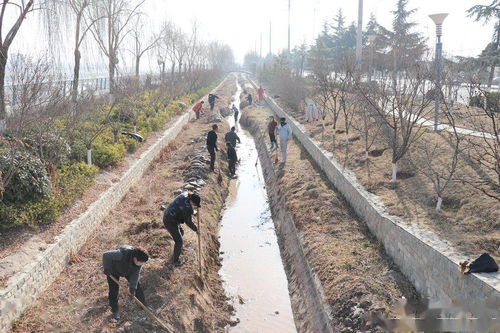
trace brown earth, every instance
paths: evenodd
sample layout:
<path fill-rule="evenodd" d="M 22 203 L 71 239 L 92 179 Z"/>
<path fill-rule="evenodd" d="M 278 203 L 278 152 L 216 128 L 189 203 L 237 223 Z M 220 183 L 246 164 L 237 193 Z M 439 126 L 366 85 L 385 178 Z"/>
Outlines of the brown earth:
<path fill-rule="evenodd" d="M 174 269 L 169 263 L 173 248 L 173 241 L 163 226 L 160 205 L 167 203 L 175 197 L 174 192 L 184 185 L 191 160 L 199 151 L 206 156 L 205 137 L 209 129 L 208 119 L 212 115 L 207 113 L 198 121 L 193 121 L 185 127 L 178 138 L 163 151 L 144 176 L 117 207 L 113 210 L 71 263 L 37 301 L 15 324 L 12 332 L 157 332 L 161 330 L 134 304 L 126 300 L 123 287 L 120 292 L 120 303 L 123 320 L 119 323 L 110 321 L 110 312 L 107 303 L 107 283 L 102 271 L 101 257 L 103 252 L 124 244 L 140 245 L 149 250 L 152 259 L 144 266 L 141 278 L 147 301 L 159 317 L 179 331 L 186 332 L 223 332 L 230 321 L 231 308 L 227 301 L 218 272 L 220 265 L 218 249 L 219 216 L 228 192 L 229 178 L 225 176 L 227 170 L 223 170 L 223 181 L 219 184 L 216 173 L 208 173 L 208 167 L 199 173 L 205 179 L 206 185 L 199 191 L 202 198 L 201 224 L 203 269 L 202 279 L 198 276 L 197 245 L 196 234 L 187 228 L 182 258 L 186 261 L 184 265 Z M 227 105 L 234 86 L 226 84 L 217 94 L 223 99 L 217 102 L 219 106 Z M 221 132 L 228 127 L 223 123 Z"/>
<path fill-rule="evenodd" d="M 325 176 L 315 165 L 306 151 L 296 141 L 291 141 L 288 147 L 289 155 L 286 166 L 275 164 L 274 169 L 278 177 L 277 192 L 284 201 L 287 209 L 292 216 L 298 230 L 307 259 L 313 270 L 318 276 L 324 291 L 326 299 L 332 310 L 332 325 L 337 331 L 347 332 L 360 331 L 365 324 L 363 316 L 371 312 L 381 314 L 393 313 L 391 308 L 395 301 L 403 296 L 409 299 L 417 299 L 419 295 L 385 253 L 382 246 L 370 233 L 365 223 L 355 216 L 349 205 L 333 187 Z M 272 111 L 256 106 L 251 106 L 245 109 L 243 122 L 255 127 L 252 131 L 265 131 L 265 122 Z M 368 331 L 380 331 L 380 328 L 372 328 Z M 270 143 L 266 135 L 266 144 Z"/>
<path fill-rule="evenodd" d="M 431 180 L 418 169 L 426 167 L 421 147 L 437 143 L 441 150 L 445 164 L 442 169 L 446 169 L 452 155 L 451 136 L 445 132 L 435 133 L 428 129 L 412 148 L 406 158 L 400 161 L 397 182 L 391 183 L 391 150 L 380 134 L 370 148 L 369 169 L 367 169 L 365 161 L 365 145 L 362 134 L 354 125 L 349 129 L 349 136 L 345 134 L 344 120 L 341 116 L 337 123 L 334 145 L 334 130 L 331 118 L 328 114 L 325 119 L 325 130 L 321 121 L 307 123 L 304 112 L 297 112 L 285 107 L 283 101 L 276 99 L 278 104 L 311 132 L 311 137 L 320 143 L 322 148 L 333 153 L 337 160 L 355 173 L 361 184 L 371 192 L 379 196 L 391 214 L 404 218 L 407 222 L 417 224 L 431 229 L 450 242 L 467 257 L 475 258 L 484 252 L 490 253 L 496 260 L 500 260 L 500 202 L 485 195 L 460 179 L 480 179 L 485 176 L 496 177 L 482 169 L 474 168 L 466 156 L 469 145 L 463 145 L 464 154 L 460 155 L 454 179 L 443 194 L 443 203 L 440 213 L 435 212 L 436 195 Z M 482 139 L 466 137 L 462 142 L 472 141 L 483 144 Z M 354 114 L 353 123 L 361 124 L 360 116 Z"/>

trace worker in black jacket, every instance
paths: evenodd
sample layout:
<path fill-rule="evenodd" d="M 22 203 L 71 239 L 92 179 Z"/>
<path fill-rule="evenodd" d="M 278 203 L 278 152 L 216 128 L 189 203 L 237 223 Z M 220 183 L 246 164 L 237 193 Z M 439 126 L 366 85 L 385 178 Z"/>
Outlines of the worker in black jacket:
<path fill-rule="evenodd" d="M 249 92 L 246 98 L 247 102 L 248 100 L 249 105 L 252 105 L 253 101 L 253 98 L 251 94 Z"/>
<path fill-rule="evenodd" d="M 233 126 L 230 131 L 225 134 L 225 140 L 226 142 L 230 142 L 233 147 L 236 147 L 236 142 L 241 143 L 241 141 L 239 137 L 236 133 L 235 131 L 235 127 Z"/>
<path fill-rule="evenodd" d="M 141 268 L 144 263 L 148 261 L 149 257 L 148 253 L 143 249 L 127 245 L 123 245 L 116 250 L 108 251 L 103 254 L 103 262 L 104 274 L 106 275 L 109 288 L 108 298 L 114 319 L 119 320 L 120 316 L 118 310 L 118 298 L 119 286 L 116 282 L 112 280 L 110 276 L 113 276 L 117 281 L 121 277 L 126 278 L 129 284 L 129 293 L 131 297 L 135 296 L 145 305 L 146 305 L 143 291 L 139 280 Z"/>
<path fill-rule="evenodd" d="M 218 129 L 217 123 L 212 125 L 212 130 L 208 132 L 207 137 L 206 146 L 207 144 L 207 149 L 210 155 L 210 168 L 213 172 L 215 169 L 216 150 L 217 151 L 218 151 L 217 144 L 217 135 L 216 133 Z"/>
<path fill-rule="evenodd" d="M 236 151 L 234 147 L 230 142 L 226 142 L 227 148 L 227 154 L 229 166 L 230 175 L 233 176 L 235 175 L 236 168 L 236 164 L 238 160 Z"/>
<path fill-rule="evenodd" d="M 239 112 L 238 108 L 233 104 L 232 103 L 232 107 L 231 110 L 233 111 L 235 123 L 236 124 L 238 120 Z"/>
<path fill-rule="evenodd" d="M 182 264 L 179 260 L 183 245 L 183 238 L 184 231 L 180 224 L 184 223 L 194 231 L 198 233 L 198 229 L 192 220 L 192 218 L 194 211 L 193 207 L 201 207 L 200 203 L 201 199 L 199 195 L 195 194 L 188 194 L 190 195 L 181 194 L 174 199 L 164 211 L 163 220 L 164 225 L 174 240 L 174 249 L 172 261 L 174 265 L 178 266 Z"/>
<path fill-rule="evenodd" d="M 210 110 L 213 111 L 215 104 L 216 99 L 219 99 L 219 97 L 213 94 L 209 94 L 208 97 L 208 101 L 210 106 Z"/>

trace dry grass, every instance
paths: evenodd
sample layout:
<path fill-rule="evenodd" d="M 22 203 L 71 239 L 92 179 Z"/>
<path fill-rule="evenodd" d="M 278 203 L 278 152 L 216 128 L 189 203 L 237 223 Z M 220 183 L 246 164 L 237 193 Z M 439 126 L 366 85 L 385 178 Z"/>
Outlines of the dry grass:
<path fill-rule="evenodd" d="M 464 154 L 460 156 L 455 177 L 458 181 L 453 181 L 444 195 L 441 213 L 435 213 L 436 194 L 430 180 L 415 168 L 415 163 L 411 163 L 408 157 L 400 161 L 398 180 L 395 184 L 390 182 L 391 174 L 391 151 L 380 136 L 371 148 L 369 167 L 371 172 L 367 173 L 362 134 L 351 128 L 349 138 L 345 137 L 342 118 L 338 123 L 335 148 L 333 148 L 333 130 L 329 116 L 325 119 L 326 127 L 324 132 L 320 122 L 307 123 L 303 114 L 293 113 L 292 115 L 305 126 L 315 140 L 321 143 L 323 148 L 332 152 L 339 161 L 355 172 L 359 181 L 371 192 L 379 196 L 389 210 L 391 214 L 405 218 L 406 222 L 419 224 L 432 229 L 443 238 L 452 242 L 464 255 L 476 257 L 483 252 L 488 252 L 499 261 L 500 229 L 500 203 L 476 190 L 459 179 L 477 179 L 484 176 L 485 170 L 474 168 Z M 417 145 L 438 144 L 450 159 L 453 151 L 450 136 L 446 133 L 433 133 L 430 129 L 423 134 L 419 142 L 411 148 L 409 156 L 417 165 L 423 162 L 422 152 Z M 345 159 L 346 139 L 349 139 L 349 159 Z M 354 122 L 360 122 L 359 116 L 355 115 Z"/>
<path fill-rule="evenodd" d="M 292 215 L 302 238 L 308 260 L 317 274 L 325 291 L 326 297 L 335 314 L 333 326 L 344 332 L 360 329 L 362 320 L 353 313 L 357 306 L 362 312 L 375 311 L 385 313 L 390 312 L 390 308 L 394 301 L 402 296 L 410 299 L 416 298 L 417 293 L 384 252 L 383 247 L 370 233 L 365 224 L 353 214 L 350 207 L 324 176 L 316 167 L 305 150 L 293 141 L 288 145 L 289 153 L 287 164 L 283 170 L 276 166 L 282 194 L 285 198 L 287 209 Z M 245 111 L 263 127 L 271 112 L 266 109 L 252 107 Z"/>

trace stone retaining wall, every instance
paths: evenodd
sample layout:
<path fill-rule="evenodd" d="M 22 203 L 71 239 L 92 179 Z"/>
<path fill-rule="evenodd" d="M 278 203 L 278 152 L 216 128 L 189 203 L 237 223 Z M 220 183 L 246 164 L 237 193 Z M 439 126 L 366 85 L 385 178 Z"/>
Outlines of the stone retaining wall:
<path fill-rule="evenodd" d="M 293 131 L 293 135 L 308 152 L 316 163 L 325 173 L 336 189 L 340 191 L 356 212 L 366 223 L 371 231 L 384 245 L 386 252 L 395 262 L 404 274 L 414 285 L 423 296 L 435 299 L 439 298 L 444 300 L 459 299 L 465 300 L 489 298 L 500 305 L 500 273 L 462 275 L 458 269 L 458 262 L 464 258 L 457 253 L 449 243 L 442 240 L 432 231 L 408 224 L 403 220 L 397 217 L 389 215 L 385 207 L 378 197 L 365 190 L 351 171 L 343 169 L 331 153 L 320 148 L 320 144 L 311 138 L 307 130 L 297 121 L 282 110 L 272 98 L 266 97 L 267 102 L 277 116 L 286 118 Z M 255 88 L 255 83 L 251 82 Z"/>
<path fill-rule="evenodd" d="M 76 253 L 89 237 L 97 228 L 110 211 L 118 204 L 129 190 L 143 175 L 149 167 L 151 163 L 159 154 L 178 134 L 194 115 L 190 107 L 188 112 L 184 114 L 164 132 L 160 139 L 145 151 L 122 176 L 119 181 L 107 190 L 94 202 L 88 208 L 85 212 L 68 224 L 56 238 L 54 243 L 49 245 L 40 258 L 9 279 L 7 287 L 0 291 L 0 333 L 8 332 L 14 320 L 18 318 L 26 308 L 32 304 L 36 299 L 54 280 L 69 262 L 71 254 Z M 223 80 L 215 90 L 221 86 L 225 80 Z"/>

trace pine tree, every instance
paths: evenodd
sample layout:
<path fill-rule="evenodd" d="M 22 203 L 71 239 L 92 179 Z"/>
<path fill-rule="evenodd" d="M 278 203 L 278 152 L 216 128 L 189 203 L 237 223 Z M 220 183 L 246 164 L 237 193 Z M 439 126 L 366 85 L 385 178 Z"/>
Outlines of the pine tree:
<path fill-rule="evenodd" d="M 482 21 L 487 24 L 491 20 L 496 20 L 492 40 L 482 52 L 481 57 L 484 61 L 490 65 L 490 71 L 488 79 L 488 87 L 491 87 L 494 76 L 495 67 L 500 63 L 500 0 L 493 0 L 490 5 L 477 5 L 470 8 L 467 12 L 469 17 L 473 17 L 475 21 Z"/>
<path fill-rule="evenodd" d="M 425 39 L 420 33 L 413 31 L 417 24 L 410 21 L 411 15 L 415 13 L 417 9 L 407 9 L 408 1 L 410 0 L 398 0 L 396 8 L 392 13 L 394 16 L 392 26 L 393 30 L 390 34 L 390 40 L 392 47 L 392 52 L 394 59 L 394 69 L 397 71 L 405 67 L 412 62 L 421 59 L 426 50 Z"/>

